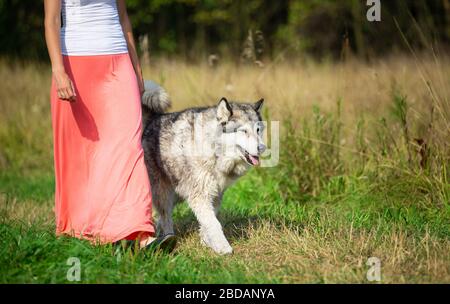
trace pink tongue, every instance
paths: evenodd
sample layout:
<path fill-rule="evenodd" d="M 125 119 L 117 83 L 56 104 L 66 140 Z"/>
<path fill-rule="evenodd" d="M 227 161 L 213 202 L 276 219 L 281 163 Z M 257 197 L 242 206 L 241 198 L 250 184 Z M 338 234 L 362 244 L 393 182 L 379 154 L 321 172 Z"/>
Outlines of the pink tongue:
<path fill-rule="evenodd" d="M 253 165 L 258 165 L 259 163 L 259 159 L 256 158 L 249 154 L 249 157 L 252 162 Z"/>

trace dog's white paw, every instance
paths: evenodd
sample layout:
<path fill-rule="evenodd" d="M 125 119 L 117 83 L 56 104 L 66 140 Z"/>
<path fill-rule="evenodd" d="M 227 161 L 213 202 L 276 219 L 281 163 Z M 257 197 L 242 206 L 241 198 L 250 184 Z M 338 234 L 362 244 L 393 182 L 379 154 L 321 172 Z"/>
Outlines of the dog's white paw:
<path fill-rule="evenodd" d="M 212 242 L 206 245 L 209 247 L 215 252 L 220 255 L 231 254 L 233 251 L 232 247 L 229 244 L 226 240 L 223 242 Z"/>
<path fill-rule="evenodd" d="M 215 252 L 222 255 L 229 254 L 231 254 L 233 251 L 232 247 L 229 244 L 227 240 L 223 236 L 223 240 L 216 240 L 214 241 L 208 238 L 208 236 L 205 232 L 201 230 L 200 233 L 201 239 L 200 237 L 201 244 L 210 248 Z"/>
<path fill-rule="evenodd" d="M 222 246 L 218 248 L 213 248 L 214 251 L 219 254 L 222 255 L 232 254 L 233 250 L 231 246 L 229 245 L 225 246 Z"/>

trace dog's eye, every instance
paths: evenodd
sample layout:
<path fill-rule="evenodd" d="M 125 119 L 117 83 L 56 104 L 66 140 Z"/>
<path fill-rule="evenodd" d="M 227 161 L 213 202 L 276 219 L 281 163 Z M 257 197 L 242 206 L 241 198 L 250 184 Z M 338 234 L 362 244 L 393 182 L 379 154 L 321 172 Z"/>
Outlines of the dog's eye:
<path fill-rule="evenodd" d="M 238 131 L 243 133 L 246 134 L 247 134 L 247 130 L 245 129 L 238 129 Z"/>
<path fill-rule="evenodd" d="M 258 134 L 263 131 L 263 127 L 264 127 L 261 123 L 257 123 L 256 126 L 256 130 L 257 134 Z"/>

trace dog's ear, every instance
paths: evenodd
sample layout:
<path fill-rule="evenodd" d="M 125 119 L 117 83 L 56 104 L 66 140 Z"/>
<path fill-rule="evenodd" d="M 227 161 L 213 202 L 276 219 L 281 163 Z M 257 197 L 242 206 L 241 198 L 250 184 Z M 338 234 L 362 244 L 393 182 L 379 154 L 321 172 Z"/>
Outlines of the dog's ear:
<path fill-rule="evenodd" d="M 253 108 L 254 108 L 256 112 L 260 112 L 261 109 L 264 102 L 264 100 L 262 97 L 260 100 L 253 104 Z"/>
<path fill-rule="evenodd" d="M 229 119 L 233 114 L 231 106 L 225 97 L 221 97 L 223 98 L 219 101 L 217 108 L 217 118 L 220 123 L 223 123 L 229 120 Z"/>

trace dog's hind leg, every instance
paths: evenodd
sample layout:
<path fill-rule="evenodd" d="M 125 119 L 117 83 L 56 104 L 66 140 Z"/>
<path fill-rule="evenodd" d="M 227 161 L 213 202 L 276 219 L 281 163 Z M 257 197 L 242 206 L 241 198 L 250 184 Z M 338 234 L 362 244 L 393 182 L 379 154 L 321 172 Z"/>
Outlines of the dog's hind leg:
<path fill-rule="evenodd" d="M 159 217 L 158 226 L 157 230 L 159 231 L 159 235 L 174 234 L 174 230 L 172 216 L 173 210 L 175 203 L 176 196 L 175 191 L 171 190 L 164 193 L 160 199 L 158 209 Z"/>
<path fill-rule="evenodd" d="M 159 217 L 157 225 L 157 232 L 158 236 L 165 235 L 169 233 L 174 233 L 172 217 L 172 213 L 174 206 L 175 197 L 175 193 L 170 185 L 161 178 L 162 177 L 158 175 L 159 181 L 154 178 L 151 179 L 152 203 L 158 213 Z"/>
<path fill-rule="evenodd" d="M 203 242 L 209 247 L 213 249 L 216 253 L 223 254 L 228 254 L 232 253 L 232 248 L 225 237 L 223 232 L 222 227 L 216 216 L 215 211 L 212 200 L 206 197 L 195 197 L 187 200 L 190 207 L 194 213 L 200 225 L 200 236 Z"/>

